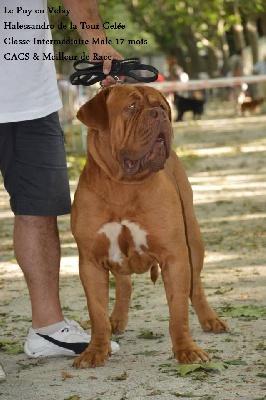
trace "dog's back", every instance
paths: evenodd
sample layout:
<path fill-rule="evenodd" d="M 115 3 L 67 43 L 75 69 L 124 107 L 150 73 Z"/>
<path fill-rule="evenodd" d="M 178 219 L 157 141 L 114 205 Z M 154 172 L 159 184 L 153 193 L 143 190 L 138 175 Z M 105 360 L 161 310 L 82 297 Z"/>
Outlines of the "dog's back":
<path fill-rule="evenodd" d="M 175 93 L 174 98 L 174 102 L 176 106 L 178 111 L 178 115 L 176 121 L 182 121 L 184 113 L 188 111 L 192 111 L 193 113 L 193 118 L 196 119 L 196 117 L 200 118 L 203 113 L 204 109 L 205 99 L 201 98 L 189 97 L 187 98 Z"/>

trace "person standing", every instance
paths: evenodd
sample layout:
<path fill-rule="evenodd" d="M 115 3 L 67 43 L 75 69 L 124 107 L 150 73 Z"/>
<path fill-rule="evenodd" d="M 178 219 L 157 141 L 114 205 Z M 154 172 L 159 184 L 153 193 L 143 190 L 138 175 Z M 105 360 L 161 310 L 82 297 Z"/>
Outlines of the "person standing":
<path fill-rule="evenodd" d="M 32 312 L 32 324 L 24 346 L 25 353 L 31 357 L 80 354 L 88 344 L 90 338 L 77 323 L 64 318 L 60 302 L 59 291 L 60 245 L 57 221 L 57 216 L 70 213 L 71 202 L 64 144 L 64 136 L 59 122 L 58 111 L 62 106 L 58 91 L 54 61 L 43 59 L 42 54 L 53 53 L 51 29 L 41 29 L 37 26 L 48 26 L 47 0 L 3 0 L 0 4 L 0 53 L 0 167 L 5 187 L 10 197 L 10 206 L 14 214 L 14 252 L 18 263 L 23 272 L 28 287 Z M 105 38 L 96 0 L 63 0 L 65 9 L 69 10 L 69 17 L 76 26 L 82 21 L 92 25 L 99 25 L 99 30 L 78 29 L 83 40 L 87 39 L 89 55 L 96 53 L 107 58 L 102 66 L 106 77 L 103 83 L 108 86 L 114 79 L 108 76 L 113 58 L 120 59 L 124 58 L 110 45 L 92 44 L 92 34 L 101 39 Z M 112 341 L 112 352 L 118 351 L 119 346 Z M 34 39 L 40 39 L 43 44 L 36 45 Z M 29 30 L 28 26 L 36 27 Z"/>

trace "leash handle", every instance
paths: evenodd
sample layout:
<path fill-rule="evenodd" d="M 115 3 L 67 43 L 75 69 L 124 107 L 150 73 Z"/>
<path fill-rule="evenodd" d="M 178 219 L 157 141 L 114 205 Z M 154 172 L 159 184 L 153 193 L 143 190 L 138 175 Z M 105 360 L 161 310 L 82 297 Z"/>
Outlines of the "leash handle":
<path fill-rule="evenodd" d="M 132 58 L 130 59 L 119 60 L 113 59 L 112 62 L 111 69 L 108 75 L 115 77 L 119 76 L 117 75 L 130 77 L 140 82 L 144 82 L 146 83 L 155 81 L 158 77 L 158 70 L 154 67 L 150 65 L 141 64 L 140 59 L 138 58 Z M 105 79 L 107 77 L 103 72 L 103 61 L 98 62 L 78 60 L 73 63 L 73 65 L 75 72 L 70 75 L 70 80 L 71 84 L 76 85 L 90 86 Z M 138 73 L 140 71 L 149 71 L 154 75 L 148 77 L 142 76 Z"/>

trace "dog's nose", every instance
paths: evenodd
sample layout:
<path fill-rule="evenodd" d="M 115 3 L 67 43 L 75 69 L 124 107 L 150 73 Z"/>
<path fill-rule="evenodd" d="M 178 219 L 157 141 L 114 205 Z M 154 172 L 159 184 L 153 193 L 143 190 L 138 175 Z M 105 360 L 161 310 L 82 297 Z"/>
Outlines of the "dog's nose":
<path fill-rule="evenodd" d="M 157 118 L 158 116 L 158 111 L 157 111 L 153 109 L 150 111 L 151 118 L 152 117 L 153 118 Z"/>
<path fill-rule="evenodd" d="M 150 110 L 150 116 L 153 118 L 158 118 L 158 117 L 162 120 L 163 120 L 167 119 L 167 115 L 165 111 L 165 110 L 162 109 L 158 107 L 159 108 L 154 108 Z"/>

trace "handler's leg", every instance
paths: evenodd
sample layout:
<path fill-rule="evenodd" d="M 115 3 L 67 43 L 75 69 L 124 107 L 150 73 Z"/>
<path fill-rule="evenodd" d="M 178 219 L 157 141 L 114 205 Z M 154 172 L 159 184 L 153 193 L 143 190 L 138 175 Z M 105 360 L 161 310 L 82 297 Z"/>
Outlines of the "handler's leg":
<path fill-rule="evenodd" d="M 75 321 L 70 321 L 63 317 L 59 299 L 59 276 L 60 254 L 59 238 L 57 228 L 56 216 L 70 213 L 70 195 L 63 138 L 57 114 L 53 113 L 45 117 L 34 120 L 0 124 L 0 169 L 4 179 L 5 187 L 10 196 L 11 209 L 15 215 L 14 232 L 14 251 L 18 262 L 25 276 L 32 304 L 32 322 L 33 328 L 30 328 L 24 347 L 25 353 L 31 357 L 43 357 L 57 355 L 72 355 L 79 354 L 87 347 L 89 340 L 88 336 Z"/>
<path fill-rule="evenodd" d="M 63 320 L 59 297 L 59 289 L 60 247 L 58 230 L 56 217 L 31 216 L 15 215 L 14 236 L 14 251 L 18 262 L 23 272 L 28 286 L 32 307 L 32 327 L 36 329 L 42 327 L 51 325 Z"/>

